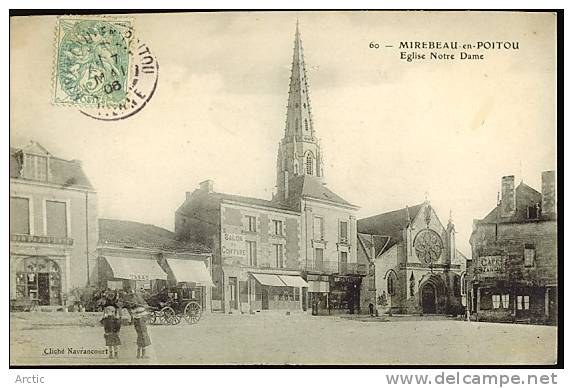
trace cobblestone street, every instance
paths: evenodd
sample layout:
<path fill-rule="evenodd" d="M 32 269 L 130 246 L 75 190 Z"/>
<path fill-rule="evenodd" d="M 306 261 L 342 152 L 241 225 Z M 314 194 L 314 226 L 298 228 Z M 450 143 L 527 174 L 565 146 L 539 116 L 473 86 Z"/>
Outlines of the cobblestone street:
<path fill-rule="evenodd" d="M 68 348 L 104 350 L 103 329 L 96 324 L 100 316 L 92 314 L 78 315 L 58 313 L 26 313 L 11 315 L 11 363 L 16 365 L 87 364 L 336 364 L 494 364 L 552 364 L 556 358 L 557 327 L 467 322 L 438 317 L 398 317 L 374 319 L 367 317 L 316 317 L 299 314 L 289 315 L 223 315 L 217 314 L 205 316 L 195 325 L 181 324 L 177 326 L 148 326 L 152 342 L 147 360 L 136 360 L 135 333 L 132 326 L 121 327 L 122 346 L 119 360 L 109 360 L 106 355 L 87 355 L 69 354 Z M 64 355 L 48 354 L 51 349 L 64 349 Z"/>

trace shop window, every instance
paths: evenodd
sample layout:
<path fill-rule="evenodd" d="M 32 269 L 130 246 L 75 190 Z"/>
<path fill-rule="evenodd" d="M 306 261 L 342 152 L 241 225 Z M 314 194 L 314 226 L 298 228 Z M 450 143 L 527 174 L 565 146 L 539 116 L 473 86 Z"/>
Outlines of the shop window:
<path fill-rule="evenodd" d="M 255 232 L 257 231 L 256 218 L 255 216 L 246 216 L 247 226 L 247 230 L 250 232 Z"/>
<path fill-rule="evenodd" d="M 324 219 L 321 217 L 314 217 L 314 240 L 320 241 L 324 240 Z"/>
<path fill-rule="evenodd" d="M 284 266 L 283 249 L 283 245 L 281 244 L 273 244 L 273 263 L 276 268 L 283 268 Z"/>
<path fill-rule="evenodd" d="M 493 294 L 495 295 L 492 295 L 492 304 L 494 309 L 498 309 L 500 307 L 501 297 L 501 296 L 497 294 Z"/>
<path fill-rule="evenodd" d="M 340 243 L 348 243 L 348 222 L 346 221 L 340 221 L 339 224 L 339 229 Z"/>
<path fill-rule="evenodd" d="M 502 297 L 501 302 L 502 300 L 502 307 L 505 309 L 509 308 L 509 294 L 503 294 Z"/>
<path fill-rule="evenodd" d="M 518 295 L 517 298 L 517 309 L 520 310 L 529 310 L 530 305 L 529 300 L 529 295 Z"/>
<path fill-rule="evenodd" d="M 45 258 L 37 257 L 31 257 L 22 261 L 16 273 L 16 297 L 20 299 L 37 300 L 39 305 L 59 305 L 61 302 L 61 278 L 60 267 L 53 261 Z"/>
<path fill-rule="evenodd" d="M 249 266 L 257 266 L 257 248 L 256 241 L 246 241 L 246 245 L 247 255 Z"/>
<path fill-rule="evenodd" d="M 61 237 L 68 237 L 67 226 L 67 210 L 65 202 L 55 201 L 49 201 L 49 199 L 46 203 L 46 233 L 48 236 Z"/>
<path fill-rule="evenodd" d="M 283 236 L 283 222 L 280 220 L 274 220 L 272 221 L 273 225 L 273 231 L 274 235 L 281 236 Z"/>
<path fill-rule="evenodd" d="M 533 267 L 535 262 L 535 246 L 532 244 L 525 244 L 524 251 L 524 263 L 525 267 Z"/>
<path fill-rule="evenodd" d="M 24 158 L 24 163 L 23 174 L 25 178 L 42 181 L 47 181 L 48 175 L 48 170 L 47 157 L 43 156 L 35 155 L 30 155 L 26 154 Z"/>
<path fill-rule="evenodd" d="M 25 198 L 15 197 L 10 197 L 10 233 L 19 234 L 30 234 L 30 218 L 29 199 Z"/>

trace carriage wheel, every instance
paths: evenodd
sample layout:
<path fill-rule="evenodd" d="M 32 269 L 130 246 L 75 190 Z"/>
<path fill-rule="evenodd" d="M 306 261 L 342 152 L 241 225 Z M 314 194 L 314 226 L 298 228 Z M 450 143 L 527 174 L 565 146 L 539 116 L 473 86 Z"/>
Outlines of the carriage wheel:
<path fill-rule="evenodd" d="M 160 310 L 161 317 L 162 319 L 162 323 L 169 324 L 176 324 L 179 322 L 175 323 L 172 322 L 177 321 L 177 319 L 175 311 L 170 307 L 165 307 Z"/>
<path fill-rule="evenodd" d="M 151 311 L 149 315 L 149 323 L 151 324 L 155 324 L 159 323 L 159 318 L 156 311 Z"/>
<path fill-rule="evenodd" d="M 196 302 L 189 302 L 185 307 L 184 312 L 184 316 L 186 320 L 189 324 L 194 324 L 198 322 L 200 320 L 202 312 L 201 306 Z"/>

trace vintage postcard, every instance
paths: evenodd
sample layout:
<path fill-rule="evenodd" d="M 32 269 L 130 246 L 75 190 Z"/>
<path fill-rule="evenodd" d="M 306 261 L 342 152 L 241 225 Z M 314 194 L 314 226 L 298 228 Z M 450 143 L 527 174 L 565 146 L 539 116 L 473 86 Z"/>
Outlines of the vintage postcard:
<path fill-rule="evenodd" d="M 562 293 L 558 241 L 561 185 L 558 156 L 558 15 L 553 11 L 230 11 L 105 14 L 15 15 L 10 16 L 10 222 L 9 248 L 10 366 L 284 365 L 477 366 L 553 365 L 557 364 Z"/>

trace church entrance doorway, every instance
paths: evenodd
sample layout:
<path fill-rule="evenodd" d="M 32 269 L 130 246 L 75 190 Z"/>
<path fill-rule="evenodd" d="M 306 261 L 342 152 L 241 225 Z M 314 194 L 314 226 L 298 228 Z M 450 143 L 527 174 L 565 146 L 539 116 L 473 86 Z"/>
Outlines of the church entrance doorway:
<path fill-rule="evenodd" d="M 431 284 L 426 284 L 422 289 L 422 309 L 423 313 L 432 314 L 436 314 L 436 291 L 435 287 Z"/>

